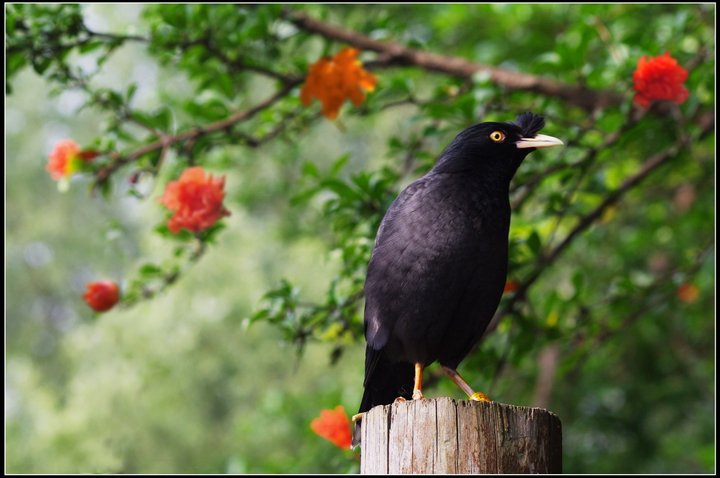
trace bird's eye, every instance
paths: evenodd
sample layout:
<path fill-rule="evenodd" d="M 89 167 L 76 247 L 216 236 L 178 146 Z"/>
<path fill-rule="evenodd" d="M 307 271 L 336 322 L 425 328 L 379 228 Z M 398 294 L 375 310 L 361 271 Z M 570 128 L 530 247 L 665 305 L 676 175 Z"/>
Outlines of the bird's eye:
<path fill-rule="evenodd" d="M 493 131 L 489 136 L 489 137 L 492 141 L 496 143 L 500 143 L 504 141 L 506 137 L 506 135 L 501 131 Z"/>

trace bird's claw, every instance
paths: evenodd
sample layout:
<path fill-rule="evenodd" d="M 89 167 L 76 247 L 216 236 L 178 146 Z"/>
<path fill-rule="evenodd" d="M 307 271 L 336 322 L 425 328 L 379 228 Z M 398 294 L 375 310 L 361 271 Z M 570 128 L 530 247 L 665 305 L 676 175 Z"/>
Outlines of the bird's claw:
<path fill-rule="evenodd" d="M 425 398 L 424 397 L 422 391 L 418 390 L 415 390 L 413 393 L 412 398 L 413 400 L 417 400 Z"/>
<path fill-rule="evenodd" d="M 475 401 L 486 402 L 490 402 L 492 401 L 487 395 L 482 392 L 475 392 L 470 396 L 470 400 Z"/>
<path fill-rule="evenodd" d="M 400 396 L 398 396 L 394 401 L 393 403 L 405 402 L 407 400 L 404 397 Z"/>
<path fill-rule="evenodd" d="M 366 412 L 363 412 L 353 415 L 351 418 L 352 423 L 355 423 L 361 420 L 365 417 Z"/>

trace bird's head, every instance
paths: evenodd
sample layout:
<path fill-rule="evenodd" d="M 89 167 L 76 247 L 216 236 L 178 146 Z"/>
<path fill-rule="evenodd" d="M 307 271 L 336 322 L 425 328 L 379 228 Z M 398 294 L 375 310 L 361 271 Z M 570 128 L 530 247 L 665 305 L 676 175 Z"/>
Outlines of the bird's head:
<path fill-rule="evenodd" d="M 508 183 L 525 157 L 535 149 L 563 145 L 560 139 L 547 135 L 537 134 L 545 125 L 544 117 L 528 112 L 520 115 L 512 122 L 485 122 L 474 125 L 460 132 L 438 159 L 433 171 L 445 173 L 463 173 L 483 175 L 489 178 L 507 179 Z"/>

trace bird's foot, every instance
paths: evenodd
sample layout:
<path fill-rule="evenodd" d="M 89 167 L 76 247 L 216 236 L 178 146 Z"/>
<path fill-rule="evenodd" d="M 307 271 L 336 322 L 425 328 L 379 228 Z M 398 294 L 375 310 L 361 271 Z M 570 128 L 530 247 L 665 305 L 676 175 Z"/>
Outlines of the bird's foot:
<path fill-rule="evenodd" d="M 351 418 L 352 423 L 355 423 L 362 420 L 364 417 L 366 413 L 367 412 L 364 412 L 353 415 Z"/>
<path fill-rule="evenodd" d="M 414 390 L 413 392 L 412 399 L 415 400 L 423 399 L 424 398 L 423 394 L 421 390 Z"/>
<path fill-rule="evenodd" d="M 408 401 L 402 396 L 398 396 L 394 401 L 393 403 L 396 403 Z"/>
<path fill-rule="evenodd" d="M 490 402 L 492 401 L 487 395 L 482 392 L 475 392 L 469 397 L 471 401 Z"/>

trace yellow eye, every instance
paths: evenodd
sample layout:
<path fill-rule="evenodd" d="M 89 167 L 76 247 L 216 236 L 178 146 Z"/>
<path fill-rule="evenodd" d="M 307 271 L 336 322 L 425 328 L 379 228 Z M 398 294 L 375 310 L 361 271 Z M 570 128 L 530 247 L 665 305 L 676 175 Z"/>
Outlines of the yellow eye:
<path fill-rule="evenodd" d="M 500 143 L 504 141 L 506 137 L 506 135 L 501 131 L 493 131 L 489 136 L 489 137 L 493 142 Z"/>

